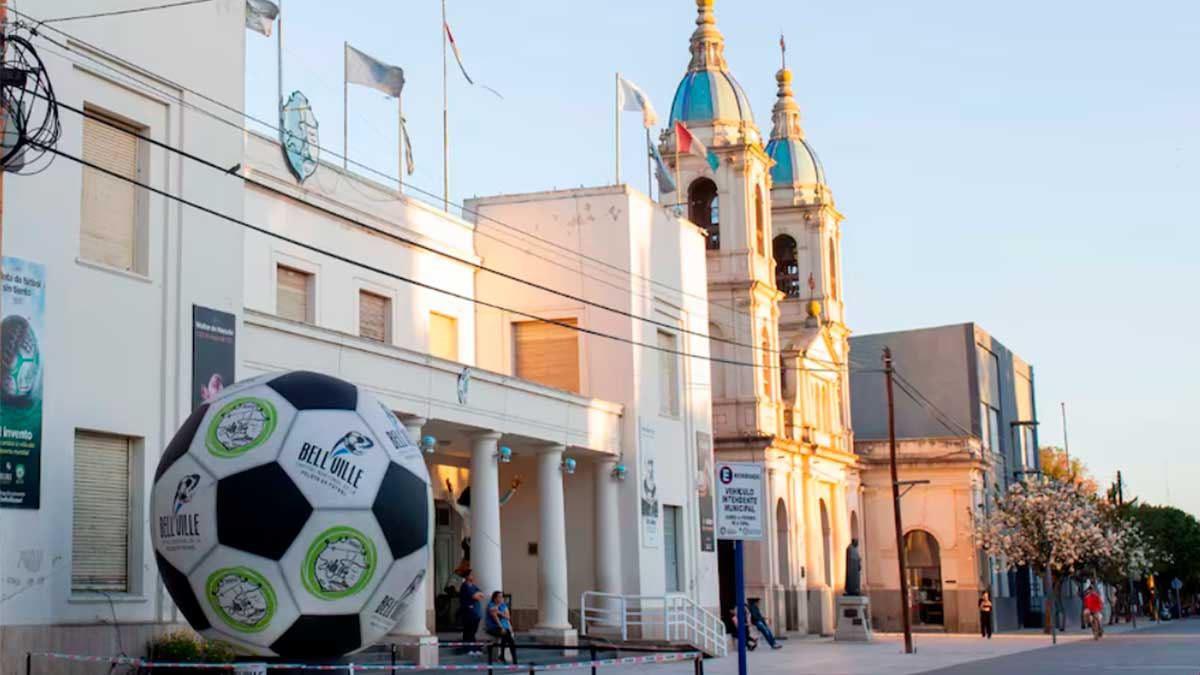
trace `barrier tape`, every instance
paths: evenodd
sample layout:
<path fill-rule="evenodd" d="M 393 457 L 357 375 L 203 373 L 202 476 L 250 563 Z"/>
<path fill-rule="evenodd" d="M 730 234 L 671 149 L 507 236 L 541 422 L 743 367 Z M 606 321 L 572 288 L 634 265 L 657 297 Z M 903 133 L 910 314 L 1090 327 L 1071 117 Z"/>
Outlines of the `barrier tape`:
<path fill-rule="evenodd" d="M 600 659 L 589 661 L 530 665 L 512 664 L 470 664 L 427 666 L 412 664 L 319 664 L 264 663 L 267 670 L 288 670 L 347 671 L 352 674 L 357 671 L 385 670 L 434 671 L 504 671 L 523 672 L 578 669 L 608 666 L 617 666 L 666 663 L 698 659 L 703 656 L 697 651 L 689 651 Z M 252 662 L 236 663 L 193 663 L 153 661 L 136 657 L 79 655 L 53 652 L 31 652 L 31 656 L 79 662 L 96 662 L 152 668 L 189 668 L 217 670 L 232 670 L 248 665 Z M 572 646 L 566 645 L 563 650 L 573 650 Z"/>

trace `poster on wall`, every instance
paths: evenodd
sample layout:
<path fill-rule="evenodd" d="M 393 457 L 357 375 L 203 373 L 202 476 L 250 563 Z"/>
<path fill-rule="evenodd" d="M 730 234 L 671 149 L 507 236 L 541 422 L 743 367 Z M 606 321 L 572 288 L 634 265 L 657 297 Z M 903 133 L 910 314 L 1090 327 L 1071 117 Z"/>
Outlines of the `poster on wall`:
<path fill-rule="evenodd" d="M 39 348 L 44 339 L 45 287 L 45 266 L 15 257 L 4 257 L 2 261 L 3 272 L 2 303 L 3 318 L 0 323 L 0 360 L 3 366 L 3 378 L 0 390 L 0 508 L 38 509 L 40 505 L 40 466 L 42 439 L 43 359 Z"/>
<path fill-rule="evenodd" d="M 233 383 L 235 375 L 235 342 L 236 318 L 233 314 L 193 304 L 192 387 L 192 409 L 217 396 L 224 387 Z"/>
<path fill-rule="evenodd" d="M 659 546 L 661 525 L 660 516 L 661 512 L 656 473 L 657 469 L 656 464 L 654 439 L 655 435 L 653 428 L 641 427 L 639 449 L 641 474 L 640 479 L 640 497 L 643 540 L 643 547 L 655 548 Z"/>
<path fill-rule="evenodd" d="M 700 530 L 700 542 L 702 551 L 711 552 L 715 550 L 715 521 L 713 487 L 713 467 L 712 438 L 710 434 L 702 432 L 697 432 L 696 437 L 697 459 L 696 465 L 697 469 L 696 487 Z"/>

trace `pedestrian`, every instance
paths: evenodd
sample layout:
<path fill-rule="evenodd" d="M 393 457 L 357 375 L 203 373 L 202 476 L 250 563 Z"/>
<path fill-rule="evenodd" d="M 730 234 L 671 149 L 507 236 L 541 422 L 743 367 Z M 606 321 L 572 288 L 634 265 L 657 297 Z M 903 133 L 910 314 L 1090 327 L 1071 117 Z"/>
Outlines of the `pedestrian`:
<path fill-rule="evenodd" d="M 748 610 L 750 617 L 750 621 L 768 643 L 772 649 L 779 649 L 783 646 L 778 644 L 765 618 L 760 611 L 757 598 L 753 598 L 749 600 Z"/>
<path fill-rule="evenodd" d="M 736 610 L 732 609 L 729 612 L 729 624 L 732 635 L 735 641 L 738 639 L 738 622 Z M 755 650 L 757 646 L 757 640 L 747 631 L 746 639 L 747 649 L 751 651 Z"/>
<path fill-rule="evenodd" d="M 512 629 L 509 609 L 501 591 L 497 590 L 492 593 L 487 609 L 485 629 L 488 634 L 500 641 L 500 658 L 504 661 L 504 651 L 507 646 L 511 654 L 511 664 L 517 664 L 516 645 Z"/>
<path fill-rule="evenodd" d="M 980 614 L 980 619 L 981 637 L 988 639 L 992 638 L 993 631 L 992 624 L 992 616 L 993 604 L 990 598 L 989 592 L 985 589 L 982 593 L 978 601 L 978 606 Z"/>
<path fill-rule="evenodd" d="M 1103 612 L 1103 600 L 1097 589 L 1093 586 L 1087 593 L 1084 598 L 1084 604 L 1092 630 L 1094 639 L 1098 640 L 1102 637 L 1104 632 L 1102 612 Z"/>
<path fill-rule="evenodd" d="M 467 568 L 462 576 L 464 580 L 459 590 L 459 613 L 462 626 L 462 641 L 469 655 L 480 655 L 481 653 L 476 642 L 476 635 L 482 616 L 480 605 L 484 595 L 476 584 L 472 569 Z"/>

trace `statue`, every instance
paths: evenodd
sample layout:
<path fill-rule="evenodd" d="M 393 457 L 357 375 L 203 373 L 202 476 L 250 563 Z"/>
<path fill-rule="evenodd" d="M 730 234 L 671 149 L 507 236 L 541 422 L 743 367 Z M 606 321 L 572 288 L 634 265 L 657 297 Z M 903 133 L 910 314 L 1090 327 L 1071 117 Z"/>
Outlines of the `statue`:
<path fill-rule="evenodd" d="M 858 550 L 858 539 L 852 539 L 851 544 L 847 547 L 845 557 L 845 573 L 844 596 L 861 596 L 861 557 Z"/>

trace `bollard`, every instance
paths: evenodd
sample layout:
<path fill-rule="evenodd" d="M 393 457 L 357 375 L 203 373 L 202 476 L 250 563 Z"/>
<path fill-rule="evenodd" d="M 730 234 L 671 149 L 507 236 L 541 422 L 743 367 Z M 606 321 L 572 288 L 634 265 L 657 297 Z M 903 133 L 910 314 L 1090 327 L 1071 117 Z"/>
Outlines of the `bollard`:
<path fill-rule="evenodd" d="M 597 659 L 597 651 L 594 645 L 589 643 L 589 649 L 590 659 L 592 663 L 591 666 L 591 675 L 597 675 L 597 668 L 595 663 Z"/>
<path fill-rule="evenodd" d="M 390 657 L 392 669 L 391 670 L 391 675 L 396 675 L 396 654 L 397 652 L 396 643 L 392 642 L 390 646 Z"/>
<path fill-rule="evenodd" d="M 487 662 L 489 666 L 492 666 L 494 657 L 493 654 L 495 644 L 494 642 L 487 645 Z M 488 670 L 488 675 L 493 675 L 493 670 L 489 667 Z"/>
<path fill-rule="evenodd" d="M 31 664 L 32 656 L 31 652 L 27 652 L 25 662 L 25 675 L 31 675 Z"/>

